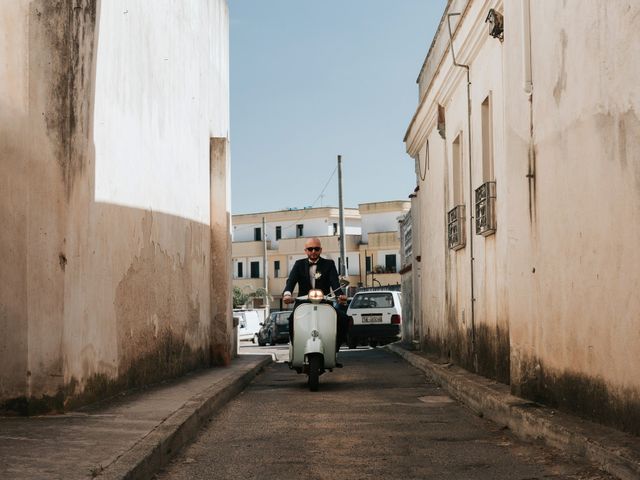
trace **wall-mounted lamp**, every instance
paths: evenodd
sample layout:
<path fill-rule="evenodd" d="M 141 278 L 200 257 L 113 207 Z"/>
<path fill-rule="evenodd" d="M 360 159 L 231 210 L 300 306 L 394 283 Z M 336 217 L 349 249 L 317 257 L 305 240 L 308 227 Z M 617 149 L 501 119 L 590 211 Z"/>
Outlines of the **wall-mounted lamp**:
<path fill-rule="evenodd" d="M 504 20 L 503 15 L 498 12 L 494 9 L 490 9 L 487 17 L 484 23 L 489 23 L 490 29 L 489 34 L 493 37 L 498 39 L 502 42 L 504 38 Z"/>

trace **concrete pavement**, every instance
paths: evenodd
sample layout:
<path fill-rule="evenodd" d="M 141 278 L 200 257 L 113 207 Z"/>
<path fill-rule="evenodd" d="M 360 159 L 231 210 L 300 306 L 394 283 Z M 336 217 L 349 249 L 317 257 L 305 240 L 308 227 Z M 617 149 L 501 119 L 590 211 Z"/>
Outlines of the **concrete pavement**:
<path fill-rule="evenodd" d="M 31 417 L 0 417 L 0 479 L 84 479 L 97 477 L 101 479 L 126 479 L 149 478 L 168 461 L 171 456 L 194 438 L 198 430 L 220 407 L 237 394 L 272 360 L 270 355 L 241 355 L 227 367 L 221 367 L 195 372 L 170 382 L 130 395 L 121 396 L 103 405 L 97 405 L 64 415 Z"/>
<path fill-rule="evenodd" d="M 474 374 L 450 364 L 439 364 L 430 360 L 423 353 L 406 350 L 398 343 L 385 347 L 427 374 L 430 378 L 447 390 L 453 397 L 465 404 L 478 414 L 510 429 L 517 436 L 528 441 L 542 441 L 569 454 L 585 458 L 598 465 L 605 471 L 621 479 L 628 480 L 640 480 L 640 438 L 551 409 L 521 398 L 511 395 L 508 386 Z"/>
<path fill-rule="evenodd" d="M 149 478 L 165 464 L 174 453 L 193 439 L 198 431 L 219 408 L 244 388 L 273 359 L 264 355 L 241 355 L 231 366 L 196 372 L 179 379 L 130 395 L 123 396 L 106 403 L 63 415 L 52 416 L 0 418 L 0 478 L 13 479 L 82 479 L 98 477 L 102 479 L 124 479 Z M 606 471 L 623 480 L 640 479 L 640 438 L 568 415 L 510 395 L 508 386 L 481 377 L 449 364 L 438 364 L 429 360 L 425 355 L 403 349 L 398 343 L 386 347 L 421 370 L 478 414 L 507 427 L 519 437 L 528 440 L 543 441 L 570 454 L 580 456 L 600 465 Z"/>

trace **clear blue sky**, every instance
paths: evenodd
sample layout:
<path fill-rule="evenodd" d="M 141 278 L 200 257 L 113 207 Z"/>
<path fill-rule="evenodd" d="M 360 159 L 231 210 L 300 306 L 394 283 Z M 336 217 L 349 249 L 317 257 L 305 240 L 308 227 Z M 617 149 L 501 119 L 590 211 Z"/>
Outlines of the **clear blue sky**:
<path fill-rule="evenodd" d="M 417 105 L 417 77 L 446 4 L 446 0 L 229 0 L 230 15 L 232 210 L 235 214 L 267 211 L 296 207 L 338 205 L 337 174 L 329 181 L 340 153 L 343 159 L 344 207 L 355 207 L 361 203 L 407 198 L 415 186 L 414 162 L 405 152 L 403 137 Z M 328 181 L 324 197 L 318 197 Z"/>

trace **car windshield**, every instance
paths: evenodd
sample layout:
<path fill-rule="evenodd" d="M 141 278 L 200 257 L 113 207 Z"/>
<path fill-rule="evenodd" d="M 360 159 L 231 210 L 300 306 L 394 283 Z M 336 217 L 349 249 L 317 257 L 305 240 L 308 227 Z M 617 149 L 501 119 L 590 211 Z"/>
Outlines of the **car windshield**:
<path fill-rule="evenodd" d="M 288 325 L 288 319 L 291 313 L 287 312 L 283 314 L 281 314 L 276 316 L 276 324 L 281 325 Z"/>
<path fill-rule="evenodd" d="M 393 296 L 391 293 L 375 292 L 364 294 L 359 294 L 355 296 L 349 308 L 390 308 L 394 306 Z"/>

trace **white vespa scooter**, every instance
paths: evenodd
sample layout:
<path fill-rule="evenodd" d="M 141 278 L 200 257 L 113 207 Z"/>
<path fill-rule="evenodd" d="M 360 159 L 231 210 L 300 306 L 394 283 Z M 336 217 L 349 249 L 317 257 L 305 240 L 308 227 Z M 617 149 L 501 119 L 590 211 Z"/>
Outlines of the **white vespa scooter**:
<path fill-rule="evenodd" d="M 325 296 L 321 290 L 311 290 L 308 295 L 299 297 L 298 300 L 308 300 L 312 303 L 301 303 L 294 309 L 294 337 L 289 346 L 289 365 L 291 369 L 295 369 L 298 373 L 304 373 L 308 375 L 308 383 L 310 391 L 317 391 L 319 384 L 319 376 L 327 370 L 332 371 L 336 366 L 336 352 L 337 314 L 331 303 L 320 303 L 324 300 L 331 300 L 336 299 L 333 292 Z M 345 280 L 340 283 L 345 287 Z"/>

